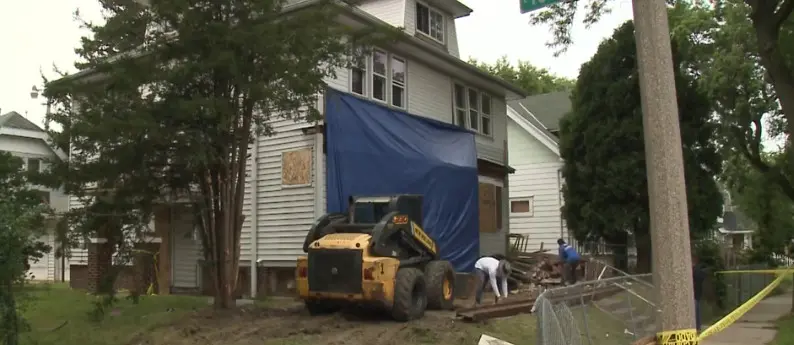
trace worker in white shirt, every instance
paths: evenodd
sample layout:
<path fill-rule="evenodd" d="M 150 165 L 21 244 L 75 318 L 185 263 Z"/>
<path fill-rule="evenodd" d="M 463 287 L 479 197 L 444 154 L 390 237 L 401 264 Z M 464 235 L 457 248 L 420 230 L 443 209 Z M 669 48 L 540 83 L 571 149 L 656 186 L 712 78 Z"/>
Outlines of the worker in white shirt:
<path fill-rule="evenodd" d="M 498 260 L 493 257 L 487 256 L 479 259 L 475 264 L 475 272 L 478 282 L 475 298 L 475 306 L 481 304 L 483 291 L 489 282 L 495 295 L 495 302 L 499 302 L 503 298 L 508 297 L 508 290 L 507 279 L 511 272 L 511 264 L 506 260 Z M 500 286 L 497 285 L 497 279 L 500 279 Z"/>

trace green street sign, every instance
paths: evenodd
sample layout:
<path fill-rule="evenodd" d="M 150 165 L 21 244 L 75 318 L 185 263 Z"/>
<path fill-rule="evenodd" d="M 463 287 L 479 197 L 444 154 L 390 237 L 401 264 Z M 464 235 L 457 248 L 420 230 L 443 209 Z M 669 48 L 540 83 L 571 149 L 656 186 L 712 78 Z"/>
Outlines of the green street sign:
<path fill-rule="evenodd" d="M 562 2 L 564 0 L 520 0 L 520 10 L 522 14 L 537 10 L 547 6 L 552 5 L 556 3 Z"/>

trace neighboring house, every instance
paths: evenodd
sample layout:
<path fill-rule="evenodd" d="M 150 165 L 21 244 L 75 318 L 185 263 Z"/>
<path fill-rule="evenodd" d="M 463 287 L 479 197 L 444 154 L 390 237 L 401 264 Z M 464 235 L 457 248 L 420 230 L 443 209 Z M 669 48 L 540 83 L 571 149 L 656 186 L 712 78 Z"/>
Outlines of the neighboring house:
<path fill-rule="evenodd" d="M 520 234 L 527 237 L 527 250 L 531 251 L 540 249 L 541 245 L 545 248 L 556 248 L 556 240 L 560 238 L 568 239 L 567 230 L 560 210 L 563 204 L 561 167 L 563 163 L 559 151 L 559 120 L 572 109 L 568 92 L 554 92 L 508 102 L 507 116 L 510 120 L 507 125 L 509 160 L 509 165 L 517 170 L 509 177 L 510 219 L 510 234 Z"/>
<path fill-rule="evenodd" d="M 18 113 L 13 111 L 0 116 L 0 151 L 8 152 L 24 160 L 24 169 L 31 171 L 41 171 L 47 167 L 49 160 L 65 158 L 65 154 L 54 151 L 48 144 L 48 137 L 45 131 Z M 68 274 L 62 274 L 62 269 L 67 265 L 62 265 L 61 260 L 55 258 L 54 252 L 50 252 L 37 262 L 32 262 L 28 277 L 34 280 L 60 280 L 64 277 L 68 278 Z M 62 212 L 68 209 L 68 199 L 62 192 L 41 187 L 33 187 L 41 193 L 42 201 L 49 204 L 57 212 Z M 55 248 L 54 236 L 51 232 L 39 239 L 39 240 Z"/>
<path fill-rule="evenodd" d="M 479 184 L 460 188 L 479 188 L 479 238 L 465 244 L 481 255 L 505 252 L 509 227 L 508 210 L 507 152 L 507 100 L 525 97 L 520 89 L 461 60 L 459 56 L 455 19 L 467 16 L 473 11 L 457 0 L 437 0 L 430 2 L 411 0 L 363 0 L 354 7 L 344 6 L 345 13 L 340 20 L 360 28 L 381 26 L 404 27 L 403 38 L 388 46 L 380 47 L 358 68 L 337 71 L 337 78 L 326 80 L 329 88 L 355 100 L 348 103 L 378 104 L 381 111 L 403 111 L 423 118 L 456 125 L 475 132 Z M 326 126 L 277 119 L 271 123 L 277 134 L 256 139 L 249 164 L 253 166 L 246 189 L 241 247 L 240 294 L 247 295 L 285 293 L 292 289 L 296 258 L 303 254 L 302 245 L 306 234 L 316 219 L 326 213 L 331 192 L 326 185 L 331 157 L 325 153 L 330 147 Z M 160 237 L 152 240 L 159 250 L 158 271 L 159 293 L 198 291 L 208 292 L 212 285 L 201 262 L 200 242 L 195 234 L 193 220 L 186 208 L 173 207 L 158 211 L 153 225 Z M 72 281 L 96 279 L 87 268 L 95 260 L 96 248 L 104 243 L 104 239 L 92 239 L 85 251 L 76 251 L 72 264 Z M 71 78 L 85 76 L 91 72 L 84 71 Z M 313 0 L 302 0 L 302 4 L 312 4 Z M 89 281 L 86 288 L 96 283 Z"/>
<path fill-rule="evenodd" d="M 724 187 L 722 191 L 723 197 L 723 215 L 718 220 L 718 235 L 723 242 L 729 247 L 736 249 L 752 249 L 752 237 L 757 228 L 755 224 L 748 218 L 743 213 L 737 206 L 733 204 L 730 193 Z"/>

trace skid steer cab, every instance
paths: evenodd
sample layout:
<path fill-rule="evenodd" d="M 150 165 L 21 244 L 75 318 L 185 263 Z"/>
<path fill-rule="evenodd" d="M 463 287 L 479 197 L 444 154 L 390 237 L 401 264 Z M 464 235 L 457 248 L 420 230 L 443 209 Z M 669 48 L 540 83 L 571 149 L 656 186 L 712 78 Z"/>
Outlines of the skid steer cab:
<path fill-rule="evenodd" d="M 422 228 L 422 196 L 418 195 L 372 196 L 351 197 L 348 214 L 335 213 L 324 215 L 317 220 L 306 237 L 303 248 L 307 255 L 298 258 L 296 273 L 297 290 L 311 314 L 331 313 L 347 305 L 363 305 L 376 307 L 388 313 L 397 321 L 406 321 L 421 318 L 426 309 L 449 310 L 453 308 L 455 273 L 450 263 L 439 259 L 437 244 Z"/>

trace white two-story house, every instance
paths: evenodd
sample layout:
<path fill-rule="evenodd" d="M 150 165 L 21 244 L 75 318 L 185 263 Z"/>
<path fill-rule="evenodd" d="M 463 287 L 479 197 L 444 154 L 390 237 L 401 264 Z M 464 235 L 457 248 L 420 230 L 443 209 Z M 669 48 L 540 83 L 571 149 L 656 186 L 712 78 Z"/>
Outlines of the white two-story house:
<path fill-rule="evenodd" d="M 476 188 L 478 193 L 479 239 L 479 255 L 505 253 L 508 232 L 507 131 L 506 101 L 525 97 L 520 89 L 469 64 L 459 58 L 455 20 L 470 15 L 472 10 L 457 0 L 363 0 L 354 6 L 342 5 L 344 13 L 338 20 L 355 27 L 400 27 L 405 29 L 396 43 L 378 48 L 356 68 L 337 71 L 337 78 L 327 80 L 329 89 L 391 110 L 465 128 L 475 133 L 477 166 L 480 184 L 460 188 Z M 240 295 L 253 295 L 287 293 L 292 288 L 296 258 L 303 253 L 302 247 L 306 235 L 313 222 L 327 212 L 327 142 L 325 125 L 287 120 L 275 120 L 271 123 L 276 135 L 257 138 L 251 154 L 243 211 L 245 215 L 241 243 Z M 160 293 L 198 291 L 205 291 L 212 286 L 202 265 L 201 245 L 188 212 L 170 210 L 158 215 L 154 223 L 162 237 L 160 241 L 159 279 Z M 86 265 L 85 253 L 73 258 L 72 265 Z M 296 0 L 300 6 L 312 6 L 313 0 Z"/>
<path fill-rule="evenodd" d="M 33 172 L 45 171 L 50 160 L 66 158 L 64 153 L 53 150 L 48 144 L 49 138 L 44 130 L 20 114 L 14 111 L 0 115 L 0 151 L 7 152 L 23 160 L 24 169 Z M 31 267 L 27 277 L 32 280 L 45 281 L 68 279 L 68 274 L 64 271 L 69 269 L 61 258 L 56 258 L 54 251 L 57 246 L 53 229 L 48 229 L 47 233 L 38 239 L 54 249 L 44 255 L 40 260 L 30 263 Z M 68 197 L 58 190 L 33 186 L 40 194 L 43 202 L 48 204 L 56 212 L 64 212 L 68 207 Z"/>

